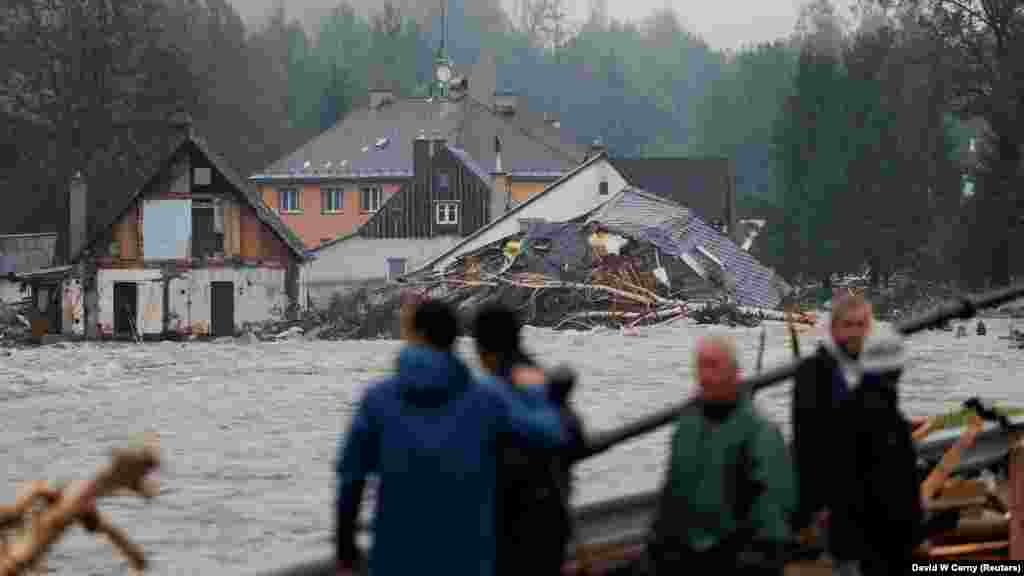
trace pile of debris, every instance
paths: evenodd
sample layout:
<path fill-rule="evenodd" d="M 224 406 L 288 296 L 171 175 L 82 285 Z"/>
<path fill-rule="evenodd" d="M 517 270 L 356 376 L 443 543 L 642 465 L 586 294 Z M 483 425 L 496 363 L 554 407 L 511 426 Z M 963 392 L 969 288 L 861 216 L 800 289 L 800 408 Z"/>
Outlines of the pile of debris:
<path fill-rule="evenodd" d="M 26 300 L 16 304 L 12 304 L 0 302 L 0 345 L 7 346 L 24 343 L 30 341 L 32 336 L 31 325 L 29 318 L 29 311 L 31 307 L 31 300 Z"/>
<path fill-rule="evenodd" d="M 465 318 L 486 302 L 499 302 L 520 311 L 526 324 L 557 329 L 589 329 L 599 326 L 630 327 L 670 322 L 689 316 L 700 322 L 754 327 L 765 319 L 784 320 L 786 315 L 778 308 L 790 288 L 785 282 L 719 231 L 679 204 L 635 189 L 625 189 L 596 209 L 564 223 L 522 219 L 519 232 L 463 255 L 442 271 L 430 269 L 406 278 L 403 282 L 373 289 L 366 288 L 335 296 L 327 308 L 290 323 L 278 323 L 261 328 L 257 337 L 269 340 L 293 337 L 301 330 L 307 338 L 334 339 L 396 337 L 401 292 L 410 289 L 452 303 Z M 800 315 L 797 322 L 814 322 Z"/>
<path fill-rule="evenodd" d="M 314 309 L 304 311 L 298 319 L 277 321 L 250 326 L 246 332 L 246 338 L 259 341 L 277 341 L 301 338 L 326 340 L 367 339 L 382 337 L 396 337 L 398 333 L 397 323 L 401 286 L 391 285 L 378 288 L 359 288 L 343 294 L 337 292 L 324 310 Z"/>
<path fill-rule="evenodd" d="M 521 221 L 520 232 L 461 257 L 442 272 L 428 272 L 411 279 L 409 284 L 430 290 L 444 289 L 447 299 L 467 311 L 486 301 L 499 301 L 522 311 L 526 323 L 556 328 L 588 329 L 598 325 L 631 326 L 667 322 L 696 314 L 704 322 L 756 325 L 762 318 L 784 319 L 777 307 L 790 287 L 721 232 L 709 226 L 683 206 L 639 190 L 625 189 L 597 209 L 569 222 Z"/>

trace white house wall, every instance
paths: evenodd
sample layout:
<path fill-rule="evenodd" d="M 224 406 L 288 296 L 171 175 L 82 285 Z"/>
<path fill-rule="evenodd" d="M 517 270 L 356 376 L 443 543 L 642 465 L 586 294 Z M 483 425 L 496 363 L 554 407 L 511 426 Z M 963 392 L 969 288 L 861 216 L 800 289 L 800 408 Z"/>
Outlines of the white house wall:
<path fill-rule="evenodd" d="M 234 286 L 234 321 L 237 332 L 243 330 L 246 325 L 281 319 L 287 307 L 287 297 L 285 287 L 286 270 L 278 268 L 205 268 L 181 271 L 179 277 L 170 279 L 168 287 L 168 330 L 180 334 L 210 334 L 212 319 L 212 282 L 232 282 Z M 136 282 L 138 295 L 136 324 L 144 336 L 155 336 L 164 333 L 164 290 L 163 271 L 155 269 L 99 269 L 97 273 L 97 308 L 91 322 L 95 322 L 100 335 L 111 336 L 114 328 L 114 285 L 120 282 Z"/>
<path fill-rule="evenodd" d="M 602 159 L 584 168 L 549 192 L 543 192 L 533 201 L 523 205 L 519 210 L 509 213 L 477 236 L 466 242 L 434 265 L 434 269 L 443 269 L 462 256 L 519 232 L 521 219 L 537 218 L 553 222 L 562 222 L 576 218 L 592 210 L 629 185 L 623 176 L 606 160 Z M 600 194 L 600 182 L 606 178 L 608 183 L 608 195 Z"/>
<path fill-rule="evenodd" d="M 348 290 L 355 286 L 387 280 L 389 258 L 406 258 L 406 271 L 411 271 L 456 245 L 462 238 L 453 236 L 407 239 L 397 238 L 372 238 L 352 237 L 318 251 L 315 258 L 303 268 L 302 282 L 310 300 L 316 305 L 324 305 L 334 293 Z"/>

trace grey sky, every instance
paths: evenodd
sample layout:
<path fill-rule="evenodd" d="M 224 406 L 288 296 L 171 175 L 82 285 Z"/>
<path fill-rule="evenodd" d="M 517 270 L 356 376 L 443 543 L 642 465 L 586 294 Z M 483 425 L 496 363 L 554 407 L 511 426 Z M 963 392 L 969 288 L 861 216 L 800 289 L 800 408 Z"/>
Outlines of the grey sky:
<path fill-rule="evenodd" d="M 641 20 L 656 9 L 671 6 L 685 25 L 705 39 L 713 48 L 734 49 L 750 44 L 778 39 L 793 32 L 800 6 L 807 0 L 607 0 L 609 16 L 619 20 Z M 299 18 L 309 24 L 341 0 L 286 0 L 288 15 Z M 230 0 L 239 11 L 250 28 L 260 25 L 268 14 L 273 0 Z M 589 11 L 591 0 L 565 0 L 568 9 L 582 19 Z M 377 5 L 379 0 L 349 0 L 352 5 Z M 849 0 L 834 0 L 841 13 L 846 14 Z M 502 0 L 507 10 L 512 14 L 517 0 Z"/>
<path fill-rule="evenodd" d="M 655 10 L 669 6 L 674 10 L 687 28 L 697 33 L 716 49 L 739 48 L 744 45 L 773 40 L 786 36 L 793 30 L 800 7 L 806 0 L 607 0 L 609 17 L 619 20 L 641 20 Z M 566 0 L 567 7 L 582 18 L 589 10 L 591 0 Z M 507 10 L 514 5 L 515 0 L 503 0 Z"/>

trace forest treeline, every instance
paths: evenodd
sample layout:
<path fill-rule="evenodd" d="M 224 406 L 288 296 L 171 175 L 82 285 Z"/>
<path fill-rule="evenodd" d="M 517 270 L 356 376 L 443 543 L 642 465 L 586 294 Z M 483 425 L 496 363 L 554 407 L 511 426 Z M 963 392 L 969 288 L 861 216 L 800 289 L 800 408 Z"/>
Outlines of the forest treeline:
<path fill-rule="evenodd" d="M 533 12 L 513 21 L 500 8 L 498 0 L 449 0 L 445 27 L 436 13 L 411 0 L 387 3 L 366 17 L 342 2 L 311 29 L 298 24 L 281 3 L 262 25 L 249 31 L 227 0 L 8 0 L 0 17 L 0 70 L 9 71 L 0 86 L 0 184 L 18 209 L 5 216 L 3 233 L 56 228 L 67 180 L 78 171 L 88 175 L 96 215 L 109 208 L 104 193 L 138 185 L 168 141 L 167 117 L 177 106 L 186 106 L 203 136 L 243 175 L 255 172 L 328 127 L 364 101 L 371 81 L 388 80 L 405 96 L 426 95 L 440 40 L 456 65 L 468 69 L 483 47 L 496 56 L 498 88 L 523 93 L 532 109 L 555 113 L 581 143 L 601 139 L 616 156 L 727 156 L 734 161 L 741 214 L 766 217 L 770 223 L 758 247 L 760 257 L 788 277 L 827 281 L 834 274 L 868 269 L 878 280 L 903 269 L 944 279 L 1005 283 L 1015 271 L 1011 247 L 1017 225 L 1021 127 L 1024 29 L 1019 0 L 862 0 L 857 13 L 846 19 L 826 0 L 811 0 L 790 37 L 736 51 L 715 50 L 683 27 L 672 12 L 658 11 L 636 23 L 569 22 L 558 0 L 535 1 Z"/>

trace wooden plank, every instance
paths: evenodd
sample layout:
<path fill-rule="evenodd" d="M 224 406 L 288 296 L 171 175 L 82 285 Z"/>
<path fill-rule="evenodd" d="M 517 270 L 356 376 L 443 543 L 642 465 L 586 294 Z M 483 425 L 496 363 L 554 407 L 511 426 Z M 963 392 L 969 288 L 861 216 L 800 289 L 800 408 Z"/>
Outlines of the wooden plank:
<path fill-rule="evenodd" d="M 931 537 L 931 542 L 937 546 L 961 544 L 976 542 L 987 542 L 1007 540 L 1009 533 L 1009 523 L 1007 519 L 999 517 L 991 517 L 987 518 L 967 518 L 961 519 L 957 527 L 953 530 Z"/>
<path fill-rule="evenodd" d="M 945 557 L 954 556 L 971 555 L 1000 550 L 1008 548 L 1011 543 L 1007 540 L 1002 541 L 974 543 L 967 544 L 940 546 L 932 547 L 929 551 L 929 557 Z"/>

